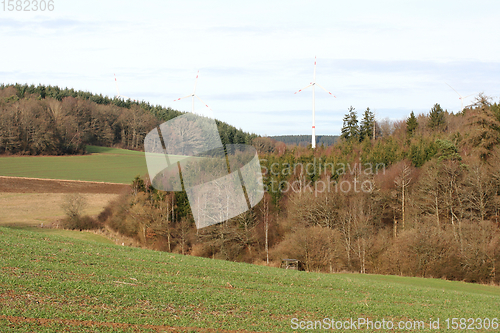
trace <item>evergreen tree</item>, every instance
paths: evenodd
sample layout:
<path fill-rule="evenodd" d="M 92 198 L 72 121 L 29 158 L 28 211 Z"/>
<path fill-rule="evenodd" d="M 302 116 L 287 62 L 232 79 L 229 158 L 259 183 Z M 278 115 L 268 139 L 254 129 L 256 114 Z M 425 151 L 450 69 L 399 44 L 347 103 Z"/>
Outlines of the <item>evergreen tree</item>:
<path fill-rule="evenodd" d="M 354 107 L 350 106 L 349 111 L 344 117 L 343 120 L 343 126 L 341 132 L 341 137 L 346 140 L 359 139 L 359 132 L 357 116 L 356 112 Z"/>
<path fill-rule="evenodd" d="M 460 161 L 462 159 L 459 153 L 457 147 L 451 142 L 452 141 L 439 139 L 435 141 L 437 145 L 439 150 L 438 155 L 438 160 L 442 161 L 443 160 L 456 160 Z"/>
<path fill-rule="evenodd" d="M 413 110 L 406 122 L 406 129 L 407 133 L 411 136 L 414 132 L 418 125 L 417 119 L 415 116 Z"/>
<path fill-rule="evenodd" d="M 373 131 L 375 123 L 375 120 L 373 112 L 368 108 L 365 110 L 363 118 L 360 124 L 359 131 L 360 141 L 362 141 L 366 138 L 371 138 L 373 135 Z"/>
<path fill-rule="evenodd" d="M 445 125 L 445 117 L 444 119 L 445 112 L 438 103 L 436 103 L 431 110 L 429 114 L 429 120 L 428 124 L 430 128 L 435 129 L 444 129 Z"/>
<path fill-rule="evenodd" d="M 496 104 L 491 104 L 488 98 L 484 95 L 480 94 L 477 100 L 477 107 L 467 110 L 467 114 L 468 132 L 469 136 L 467 140 L 482 159 L 486 159 L 491 155 L 493 151 L 500 144 L 500 118 L 499 109 Z"/>

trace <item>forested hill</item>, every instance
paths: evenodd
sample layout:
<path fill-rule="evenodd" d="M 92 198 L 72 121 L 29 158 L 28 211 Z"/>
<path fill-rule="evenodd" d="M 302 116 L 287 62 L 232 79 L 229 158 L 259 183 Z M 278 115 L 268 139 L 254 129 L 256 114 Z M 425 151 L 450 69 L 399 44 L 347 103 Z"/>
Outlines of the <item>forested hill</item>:
<path fill-rule="evenodd" d="M 0 87 L 0 154 L 12 154 L 35 155 L 42 154 L 53 155 L 76 154 L 84 153 L 86 145 L 112 146 L 130 149 L 142 150 L 144 137 L 152 128 L 181 114 L 183 112 L 157 105 L 152 105 L 144 101 L 140 102 L 115 98 L 67 88 L 63 89 L 56 86 L 32 85 L 2 85 Z M 216 120 L 223 144 L 240 143 L 249 144 L 257 135 L 244 132 L 226 123 Z"/>
<path fill-rule="evenodd" d="M 185 192 L 164 193 L 148 188 L 146 179 L 136 179 L 133 186 L 137 190 L 123 196 L 121 200 L 109 207 L 105 224 L 126 236 L 136 238 L 141 244 L 171 252 L 253 263 L 265 262 L 278 266 L 284 258 L 300 259 L 307 271 L 371 273 L 443 278 L 462 281 L 500 284 L 500 206 L 500 105 L 486 96 L 478 95 L 476 104 L 456 114 L 449 112 L 436 103 L 427 114 L 410 114 L 404 121 L 375 120 L 374 114 L 367 108 L 360 116 L 353 106 L 344 115 L 340 141 L 332 146 L 315 148 L 287 145 L 268 137 L 256 137 L 251 144 L 258 149 L 265 195 L 253 209 L 219 224 L 200 229 L 196 228 L 192 211 Z M 174 217 L 165 224 L 165 215 Z M 79 226 L 89 220 L 81 218 Z"/>
<path fill-rule="evenodd" d="M 307 146 L 311 144 L 311 135 L 282 135 L 280 136 L 270 136 L 270 138 L 280 142 L 282 142 L 288 145 Z M 316 135 L 316 142 L 317 146 L 325 145 L 325 147 L 330 146 L 336 143 L 340 137 L 339 136 L 323 135 Z"/>

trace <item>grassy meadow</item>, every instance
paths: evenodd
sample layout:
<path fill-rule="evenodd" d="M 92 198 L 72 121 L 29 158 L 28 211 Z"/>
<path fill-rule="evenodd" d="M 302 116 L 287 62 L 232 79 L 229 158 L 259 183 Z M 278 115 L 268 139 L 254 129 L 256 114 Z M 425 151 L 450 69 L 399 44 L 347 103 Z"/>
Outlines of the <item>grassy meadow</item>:
<path fill-rule="evenodd" d="M 219 332 L 239 330 L 254 332 L 291 332 L 291 320 L 321 320 L 325 318 L 344 320 L 363 317 L 372 320 L 421 320 L 428 324 L 430 318 L 440 318 L 441 331 L 446 331 L 445 318 L 500 318 L 500 288 L 496 287 L 432 279 L 353 274 L 328 274 L 300 272 L 255 265 L 200 258 L 68 238 L 61 235 L 0 227 L 0 331 L 24 332 L 28 331 L 47 332 L 63 331 L 72 332 L 192 332 Z"/>
<path fill-rule="evenodd" d="M 138 175 L 145 175 L 147 172 L 146 162 L 144 152 L 105 147 L 87 146 L 88 155 L 70 156 L 18 156 L 0 157 L 0 176 L 23 177 L 88 181 L 119 183 L 130 184 L 133 179 Z"/>
<path fill-rule="evenodd" d="M 0 332 L 283 332 L 302 331 L 292 328 L 292 320 L 308 322 L 328 318 L 339 320 L 365 318 L 375 321 L 423 321 L 429 331 L 429 320 L 440 318 L 440 328 L 432 332 L 447 331 L 445 318 L 500 318 L 500 287 L 439 280 L 376 275 L 308 273 L 247 264 L 201 258 L 115 245 L 113 240 L 88 232 L 28 227 L 56 220 L 65 216 L 61 208 L 65 193 L 0 193 L 0 225 L 13 225 L 17 227 L 0 227 Z M 144 153 L 120 149 L 88 146 L 89 156 L 52 156 L 0 157 L 0 176 L 6 176 L 110 182 L 129 184 L 135 176 L 147 173 Z M 88 206 L 84 214 L 97 215 L 116 194 L 86 193 Z M 494 329 L 475 329 L 476 332 L 499 331 Z"/>

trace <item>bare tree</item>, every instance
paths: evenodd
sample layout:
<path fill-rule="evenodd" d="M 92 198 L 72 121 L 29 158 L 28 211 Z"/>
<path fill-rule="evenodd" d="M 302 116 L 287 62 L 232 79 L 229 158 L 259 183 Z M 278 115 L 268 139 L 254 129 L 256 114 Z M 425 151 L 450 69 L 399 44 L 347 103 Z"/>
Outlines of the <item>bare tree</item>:
<path fill-rule="evenodd" d="M 241 244 L 243 244 L 250 255 L 252 252 L 252 245 L 256 242 L 255 235 L 256 219 L 254 211 L 251 209 L 241 214 L 236 217 L 237 222 L 240 227 L 242 231 L 237 233 L 236 236 Z"/>
<path fill-rule="evenodd" d="M 412 180 L 411 173 L 411 167 L 409 162 L 405 161 L 401 164 L 401 169 L 399 174 L 394 181 L 397 189 L 399 190 L 401 203 L 401 215 L 402 227 L 403 231 L 405 228 L 405 216 L 406 200 L 406 196 L 408 189 L 408 187 Z M 395 230 L 395 236 L 397 233 L 396 229 Z M 395 229 L 396 227 L 396 222 L 395 225 Z"/>
<path fill-rule="evenodd" d="M 269 199 L 268 195 L 264 195 L 263 207 L 261 209 L 264 219 L 265 242 L 266 259 L 266 263 L 269 264 Z"/>
<path fill-rule="evenodd" d="M 465 178 L 464 186 L 462 189 L 462 196 L 463 196 L 471 218 L 479 217 L 480 221 L 484 221 L 488 216 L 495 212 L 496 204 L 495 200 L 496 188 L 495 180 L 489 172 L 487 166 L 482 163 L 481 161 L 475 160 L 468 167 L 468 171 Z"/>
<path fill-rule="evenodd" d="M 441 221 L 440 216 L 442 213 L 442 188 L 440 187 L 439 172 L 438 166 L 433 162 L 424 167 L 424 171 L 422 176 L 419 181 L 418 188 L 420 193 L 419 200 L 420 211 L 425 214 L 434 215 L 437 229 L 441 231 Z"/>
<path fill-rule="evenodd" d="M 61 206 L 64 211 L 70 220 L 74 220 L 79 218 L 84 210 L 87 206 L 87 201 L 85 197 L 81 194 L 77 193 L 72 193 L 67 195 L 66 195 Z"/>

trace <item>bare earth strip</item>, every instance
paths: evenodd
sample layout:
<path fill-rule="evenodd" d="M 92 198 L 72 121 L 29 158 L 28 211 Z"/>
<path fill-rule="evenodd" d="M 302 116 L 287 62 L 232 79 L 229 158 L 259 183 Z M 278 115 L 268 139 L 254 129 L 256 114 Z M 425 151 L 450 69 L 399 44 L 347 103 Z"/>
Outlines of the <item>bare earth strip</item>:
<path fill-rule="evenodd" d="M 234 330 L 214 329 L 190 327 L 180 327 L 164 326 L 152 325 L 132 324 L 124 323 L 102 322 L 89 321 L 64 319 L 29 318 L 12 316 L 0 315 L 0 319 L 4 319 L 13 323 L 33 323 L 45 326 L 56 323 L 71 326 L 100 327 L 109 327 L 123 329 L 152 329 L 161 332 L 190 332 L 194 331 L 199 332 L 206 332 L 251 333 L 251 331 L 243 330 Z"/>
<path fill-rule="evenodd" d="M 115 183 L 93 182 L 85 181 L 63 180 L 58 180 L 35 178 L 30 178 L 12 177 L 0 176 L 0 192 L 27 193 L 88 193 L 111 194 L 120 194 L 125 192 L 130 189 L 130 185 Z"/>

